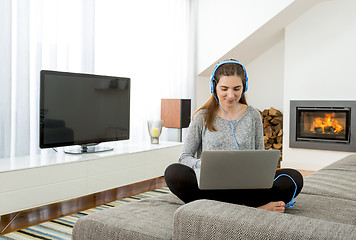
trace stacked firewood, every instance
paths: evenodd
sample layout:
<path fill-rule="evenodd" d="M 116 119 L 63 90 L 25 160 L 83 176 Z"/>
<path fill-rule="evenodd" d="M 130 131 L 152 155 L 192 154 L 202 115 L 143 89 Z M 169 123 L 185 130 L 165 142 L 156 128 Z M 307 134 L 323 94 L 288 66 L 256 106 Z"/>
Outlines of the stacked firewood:
<path fill-rule="evenodd" d="M 272 107 L 269 109 L 265 109 L 261 114 L 264 132 L 264 141 L 265 149 L 268 150 L 276 149 L 280 150 L 280 155 L 278 167 L 280 167 L 280 162 L 282 159 L 283 134 L 283 114 L 278 110 Z"/>

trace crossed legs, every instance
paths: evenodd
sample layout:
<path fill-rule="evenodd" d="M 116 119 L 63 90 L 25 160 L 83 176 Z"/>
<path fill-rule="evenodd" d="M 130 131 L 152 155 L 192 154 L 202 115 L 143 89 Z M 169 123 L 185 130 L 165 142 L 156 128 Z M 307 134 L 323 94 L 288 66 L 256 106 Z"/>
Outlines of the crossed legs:
<path fill-rule="evenodd" d="M 289 177 L 280 176 L 274 183 L 271 189 L 259 189 L 237 190 L 200 190 L 197 182 L 196 175 L 193 169 L 183 164 L 175 163 L 168 167 L 165 172 L 165 178 L 167 185 L 173 194 L 174 194 L 179 198 L 186 203 L 200 199 L 207 199 L 245 205 L 253 207 L 257 207 L 268 210 L 283 212 L 286 204 L 291 200 L 295 190 L 295 185 Z M 293 169 L 281 169 L 276 171 L 276 177 L 282 174 L 289 175 L 297 185 L 297 191 L 295 196 L 297 196 L 303 187 L 303 177 L 299 172 Z"/>

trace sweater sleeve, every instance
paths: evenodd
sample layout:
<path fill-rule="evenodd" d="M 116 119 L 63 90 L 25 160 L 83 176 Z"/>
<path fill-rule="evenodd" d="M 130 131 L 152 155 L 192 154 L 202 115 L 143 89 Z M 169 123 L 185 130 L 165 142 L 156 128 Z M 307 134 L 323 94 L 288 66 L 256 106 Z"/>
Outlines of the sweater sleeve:
<path fill-rule="evenodd" d="M 192 121 L 189 126 L 183 147 L 182 152 L 179 159 L 179 163 L 186 165 L 194 169 L 200 168 L 201 164 L 201 160 L 196 157 L 198 150 L 201 149 L 202 139 L 202 134 L 204 122 L 204 118 L 205 114 L 203 110 L 202 110 L 195 114 L 195 115 Z"/>
<path fill-rule="evenodd" d="M 263 135 L 264 135 L 263 131 L 263 127 L 262 120 L 261 116 L 258 110 L 256 109 L 254 110 L 255 128 L 255 149 L 258 150 L 264 150 L 264 140 Z"/>

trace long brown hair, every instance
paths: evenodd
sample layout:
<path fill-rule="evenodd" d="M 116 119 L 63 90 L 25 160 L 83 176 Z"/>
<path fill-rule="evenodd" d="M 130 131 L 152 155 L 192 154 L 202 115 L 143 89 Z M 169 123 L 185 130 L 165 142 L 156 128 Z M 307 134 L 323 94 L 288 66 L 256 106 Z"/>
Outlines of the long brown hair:
<path fill-rule="evenodd" d="M 237 76 L 241 77 L 243 85 L 243 92 L 245 92 L 246 86 L 246 77 L 245 72 L 242 66 L 236 63 L 225 63 L 218 67 L 214 74 L 215 88 L 218 83 L 221 77 L 224 76 Z M 216 112 L 217 108 L 218 110 L 219 104 L 217 103 L 218 99 L 216 93 L 216 89 L 214 89 L 214 92 L 203 106 L 202 106 L 197 110 L 195 112 L 193 116 L 199 111 L 203 109 L 206 109 L 205 125 L 211 131 L 216 131 L 214 124 Z M 246 104 L 247 106 L 247 102 L 244 94 L 243 94 L 239 101 L 239 103 Z M 235 59 L 230 59 L 233 60 Z"/>

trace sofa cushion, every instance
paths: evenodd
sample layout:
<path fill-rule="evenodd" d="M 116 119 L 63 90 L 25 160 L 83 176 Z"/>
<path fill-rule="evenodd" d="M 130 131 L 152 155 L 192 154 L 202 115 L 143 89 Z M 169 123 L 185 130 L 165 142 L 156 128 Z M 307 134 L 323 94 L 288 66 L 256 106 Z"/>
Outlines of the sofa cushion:
<path fill-rule="evenodd" d="M 323 169 L 328 170 L 343 170 L 356 172 L 356 154 L 351 154 L 323 168 Z"/>
<path fill-rule="evenodd" d="M 354 225 L 356 226 L 356 201 L 342 199 L 324 196 L 305 194 L 300 193 L 297 197 L 295 207 L 286 209 L 286 214 L 289 214 L 297 216 L 303 216 L 311 218 L 324 220 Z"/>
<path fill-rule="evenodd" d="M 222 240 L 251 239 L 276 239 L 280 240 L 289 239 L 356 239 L 356 230 L 355 225 L 341 223 L 283 213 L 279 213 L 240 205 L 208 200 L 198 200 L 179 207 L 174 215 L 174 239 L 195 240 L 224 239 Z"/>
<path fill-rule="evenodd" d="M 123 239 L 171 239 L 173 232 L 173 213 L 184 203 L 171 193 L 163 196 L 146 199 L 117 206 L 117 207 L 97 212 L 81 218 L 75 223 L 73 230 L 72 239 L 77 240 L 81 239 L 85 240 L 96 239 L 104 240 Z"/>
<path fill-rule="evenodd" d="M 356 154 L 352 154 L 310 175 L 305 178 L 304 186 L 301 193 L 333 197 L 356 201 Z"/>

